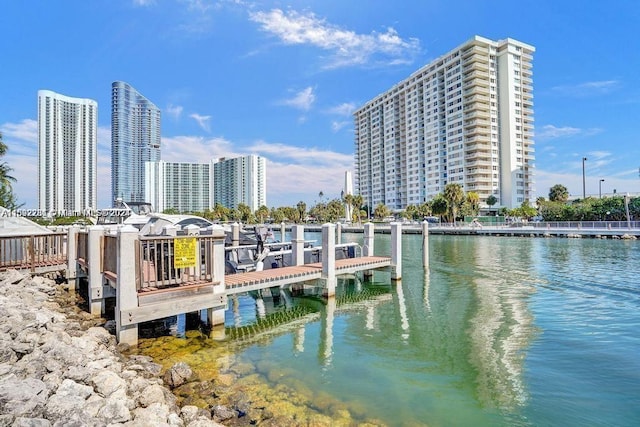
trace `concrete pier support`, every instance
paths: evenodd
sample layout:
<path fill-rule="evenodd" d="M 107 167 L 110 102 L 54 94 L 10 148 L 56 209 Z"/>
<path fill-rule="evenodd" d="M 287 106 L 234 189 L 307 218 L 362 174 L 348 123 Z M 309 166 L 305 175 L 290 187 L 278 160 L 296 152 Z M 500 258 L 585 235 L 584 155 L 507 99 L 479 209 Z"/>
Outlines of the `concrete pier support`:
<path fill-rule="evenodd" d="M 231 225 L 232 231 L 232 246 L 238 246 L 240 241 L 240 224 L 236 222 L 235 222 Z"/>
<path fill-rule="evenodd" d="M 362 256 L 365 257 L 374 256 L 374 244 L 375 230 L 375 226 L 372 222 L 368 222 L 364 224 L 364 239 L 362 252 Z M 369 279 L 373 276 L 373 272 L 369 270 L 362 272 L 365 280 Z"/>
<path fill-rule="evenodd" d="M 304 264 L 304 226 L 300 225 L 294 225 L 292 231 L 292 264 L 295 266 L 299 266 Z"/>
<path fill-rule="evenodd" d="M 280 226 L 281 230 L 280 229 L 281 237 L 280 242 L 286 242 L 286 226 L 285 222 L 281 222 Z"/>
<path fill-rule="evenodd" d="M 423 265 L 425 269 L 429 269 L 429 231 L 428 222 L 424 221 L 422 224 L 422 233 L 423 239 L 422 243 L 423 255 Z"/>
<path fill-rule="evenodd" d="M 76 280 L 78 271 L 77 258 L 78 253 L 77 244 L 79 228 L 78 226 L 73 226 L 68 229 L 67 240 L 67 260 L 66 278 L 69 284 L 70 288 L 77 289 L 78 284 Z"/>
<path fill-rule="evenodd" d="M 118 230 L 118 244 L 116 306 L 115 318 L 116 322 L 116 336 L 119 343 L 125 343 L 131 345 L 136 345 L 138 341 L 138 324 L 123 325 L 123 321 L 124 317 L 129 315 L 126 311 L 136 309 L 138 305 L 136 283 L 136 246 L 138 239 L 138 231 L 134 226 L 126 225 Z"/>
<path fill-rule="evenodd" d="M 398 222 L 390 223 L 391 233 L 391 280 L 400 280 L 402 276 L 402 224 Z"/>
<path fill-rule="evenodd" d="M 322 226 L 322 276 L 323 285 L 325 289 L 325 293 L 327 297 L 335 296 L 335 290 L 337 282 L 335 271 L 335 225 L 331 223 L 327 223 Z"/>
<path fill-rule="evenodd" d="M 213 268 L 213 276 L 212 281 L 215 283 L 214 288 L 214 294 L 226 294 L 225 285 L 225 233 L 223 229 L 218 229 L 216 230 L 212 230 L 212 236 L 219 237 L 212 242 L 212 258 L 214 263 Z M 226 307 L 215 309 L 207 309 L 207 320 L 209 325 L 213 326 L 220 325 L 224 325 L 225 319 L 224 315 Z M 224 305 L 228 305 L 228 302 Z"/>
<path fill-rule="evenodd" d="M 91 226 L 88 230 L 87 244 L 88 282 L 88 300 L 90 313 L 95 316 L 100 316 L 104 308 L 104 283 L 102 273 L 102 244 L 104 232 L 104 227 L 100 226 Z"/>

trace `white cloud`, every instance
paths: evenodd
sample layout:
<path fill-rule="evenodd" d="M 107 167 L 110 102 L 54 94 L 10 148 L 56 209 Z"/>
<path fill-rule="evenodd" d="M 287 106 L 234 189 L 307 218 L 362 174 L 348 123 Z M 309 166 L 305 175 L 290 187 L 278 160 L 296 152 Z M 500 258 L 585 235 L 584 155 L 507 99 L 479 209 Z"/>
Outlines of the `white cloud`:
<path fill-rule="evenodd" d="M 189 117 L 193 118 L 204 131 L 210 132 L 210 123 L 211 116 L 204 116 L 196 113 L 192 113 Z"/>
<path fill-rule="evenodd" d="M 612 174 L 597 174 L 589 169 L 587 169 L 585 181 L 585 192 L 587 196 L 598 197 L 601 189 L 603 196 L 612 196 L 615 188 L 617 194 L 634 193 L 637 187 L 637 170 L 631 171 L 625 171 L 624 175 Z M 536 197 L 543 197 L 548 198 L 549 189 L 557 184 L 563 184 L 568 190 L 570 197 L 582 198 L 583 186 L 581 167 L 575 173 L 565 172 L 555 172 L 536 168 Z M 604 183 L 600 184 L 600 179 L 605 179 Z"/>
<path fill-rule="evenodd" d="M 197 136 L 176 136 L 174 137 L 163 137 L 161 145 L 162 155 L 162 159 L 169 162 L 188 162 L 205 163 L 220 157 L 236 157 L 244 154 L 233 150 L 233 144 L 229 141 L 221 137 L 206 138 Z"/>
<path fill-rule="evenodd" d="M 283 100 L 278 103 L 305 111 L 309 110 L 315 101 L 315 96 L 313 87 L 308 87 L 296 93 L 292 98 Z"/>
<path fill-rule="evenodd" d="M 566 85 L 556 86 L 552 88 L 552 91 L 565 95 L 578 97 L 582 97 L 605 94 L 612 92 L 620 86 L 620 82 L 617 80 L 606 80 L 604 81 L 594 81 L 571 85 Z"/>
<path fill-rule="evenodd" d="M 174 106 L 173 104 L 168 104 L 168 105 L 164 110 L 165 114 L 176 119 L 180 118 L 181 115 L 183 111 L 183 107 L 178 105 Z"/>
<path fill-rule="evenodd" d="M 342 103 L 342 104 L 332 107 L 327 110 L 328 113 L 331 114 L 346 116 L 351 116 L 355 110 L 357 106 L 353 103 Z"/>
<path fill-rule="evenodd" d="M 341 130 L 343 128 L 350 125 L 353 122 L 349 121 L 332 121 L 331 124 L 331 128 L 333 132 L 337 132 Z"/>
<path fill-rule="evenodd" d="M 264 141 L 258 141 L 248 147 L 248 151 L 258 153 L 267 157 L 277 157 L 280 159 L 288 159 L 297 163 L 308 165 L 329 164 L 334 164 L 343 168 L 348 166 L 350 168 L 353 164 L 353 155 L 334 152 L 326 150 L 321 150 L 314 148 L 305 148 L 277 143 L 268 143 Z"/>
<path fill-rule="evenodd" d="M 604 131 L 600 128 L 592 128 L 584 129 L 567 126 L 559 127 L 552 125 L 543 125 L 541 131 L 536 132 L 536 138 L 540 140 L 548 140 L 561 138 L 565 138 L 575 136 L 590 136 L 595 135 Z"/>
<path fill-rule="evenodd" d="M 13 170 L 12 175 L 18 181 L 12 186 L 20 202 L 27 208 L 36 208 L 38 203 L 38 144 L 37 121 L 32 119 L 25 119 L 18 123 L 6 123 L 0 126 L 0 130 L 3 134 L 3 139 L 9 149 L 4 159 Z M 98 206 L 110 206 L 111 152 L 111 130 L 107 127 L 97 127 L 97 151 L 98 189 Z"/>
<path fill-rule="evenodd" d="M 134 5 L 139 6 L 145 7 L 146 6 L 154 5 L 156 4 L 156 0 L 133 0 Z"/>
<path fill-rule="evenodd" d="M 6 123 L 0 126 L 0 130 L 4 136 L 5 139 L 15 139 L 34 144 L 37 144 L 38 136 L 38 125 L 36 120 L 30 119 L 25 119 L 18 123 Z"/>
<path fill-rule="evenodd" d="M 271 143 L 259 140 L 248 146 L 241 148 L 236 144 L 222 137 L 182 136 L 162 137 L 162 160 L 173 162 L 196 162 L 203 163 L 222 157 L 231 158 L 251 154 L 256 154 L 267 158 L 267 186 L 269 206 L 292 206 L 302 199 L 308 204 L 314 204 L 316 195 L 321 191 L 329 197 L 338 197 L 344 181 L 344 172 L 353 169 L 353 155 L 323 149 L 299 147 L 278 143 Z M 3 159 L 14 169 L 13 174 L 17 180 L 14 189 L 20 202 L 29 208 L 37 208 L 37 121 L 29 119 L 16 123 L 6 123 L 0 126 L 4 142 L 9 146 L 9 151 Z M 109 127 L 98 127 L 98 207 L 106 207 L 111 205 L 110 195 L 111 163 L 111 132 Z"/>
<path fill-rule="evenodd" d="M 332 56 L 326 67 L 332 68 L 381 62 L 387 64 L 411 63 L 414 55 L 420 51 L 420 45 L 419 40 L 412 38 L 405 40 L 400 37 L 394 28 L 387 28 L 385 33 L 358 34 L 353 31 L 344 29 L 329 23 L 310 12 L 300 13 L 293 11 L 284 12 L 278 8 L 267 12 L 263 11 L 250 13 L 250 19 L 260 24 L 263 30 L 276 36 L 284 43 L 290 45 L 311 45 L 330 52 Z"/>

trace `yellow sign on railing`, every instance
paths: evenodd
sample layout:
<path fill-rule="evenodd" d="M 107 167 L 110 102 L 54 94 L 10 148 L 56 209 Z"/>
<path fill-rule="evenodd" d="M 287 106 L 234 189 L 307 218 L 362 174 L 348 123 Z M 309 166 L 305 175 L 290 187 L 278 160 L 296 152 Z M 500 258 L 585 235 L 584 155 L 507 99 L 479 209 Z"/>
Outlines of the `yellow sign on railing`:
<path fill-rule="evenodd" d="M 174 268 L 181 268 L 196 267 L 196 237 L 191 237 L 189 238 L 180 238 L 174 239 Z"/>

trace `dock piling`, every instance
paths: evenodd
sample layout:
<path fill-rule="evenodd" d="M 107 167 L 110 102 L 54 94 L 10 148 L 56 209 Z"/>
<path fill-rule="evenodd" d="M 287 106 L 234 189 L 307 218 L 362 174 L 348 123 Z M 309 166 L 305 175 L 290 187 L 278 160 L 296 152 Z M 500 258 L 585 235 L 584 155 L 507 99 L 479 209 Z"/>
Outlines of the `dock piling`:
<path fill-rule="evenodd" d="M 390 224 L 391 232 L 391 278 L 393 280 L 400 280 L 402 275 L 402 224 L 398 222 L 394 222 Z"/>
<path fill-rule="evenodd" d="M 427 221 L 423 221 L 422 226 L 422 233 L 423 239 L 422 243 L 423 255 L 423 265 L 425 269 L 429 269 L 429 226 Z"/>

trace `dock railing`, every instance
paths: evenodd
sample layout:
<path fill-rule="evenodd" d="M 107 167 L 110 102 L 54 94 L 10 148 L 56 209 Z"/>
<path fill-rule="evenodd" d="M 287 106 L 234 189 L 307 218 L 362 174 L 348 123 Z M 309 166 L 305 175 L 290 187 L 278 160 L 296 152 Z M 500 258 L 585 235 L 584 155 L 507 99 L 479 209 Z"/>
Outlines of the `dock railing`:
<path fill-rule="evenodd" d="M 47 272 L 54 271 L 67 263 L 67 232 L 52 232 L 52 233 L 36 235 L 22 235 L 4 236 L 0 237 L 0 272 L 11 268 L 27 270 L 33 273 Z"/>

